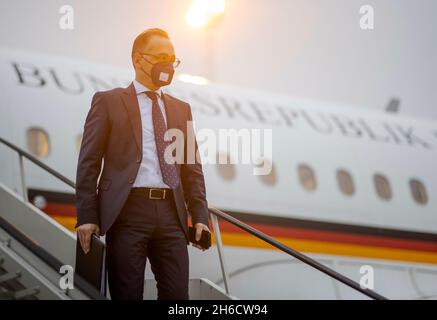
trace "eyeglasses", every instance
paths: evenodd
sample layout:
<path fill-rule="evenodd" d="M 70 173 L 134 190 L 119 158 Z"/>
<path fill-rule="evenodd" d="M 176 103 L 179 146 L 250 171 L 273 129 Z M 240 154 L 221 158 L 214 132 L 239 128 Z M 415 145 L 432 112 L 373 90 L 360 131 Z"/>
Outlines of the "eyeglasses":
<path fill-rule="evenodd" d="M 168 56 L 167 54 L 157 54 L 159 55 L 144 53 L 139 53 L 143 56 L 145 56 L 145 55 L 154 57 L 156 61 L 155 63 L 165 62 L 169 62 L 173 63 L 173 67 L 176 68 L 180 65 L 181 61 L 180 59 L 175 57 L 175 55 Z M 146 60 L 148 61 L 147 58 Z"/>

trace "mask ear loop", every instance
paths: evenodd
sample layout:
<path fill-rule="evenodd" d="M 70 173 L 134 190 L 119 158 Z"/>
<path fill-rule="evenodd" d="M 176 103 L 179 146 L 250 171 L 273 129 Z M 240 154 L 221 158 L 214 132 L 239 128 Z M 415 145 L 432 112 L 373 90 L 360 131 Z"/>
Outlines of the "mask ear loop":
<path fill-rule="evenodd" d="M 152 79 L 152 78 L 151 74 L 150 74 L 144 70 L 144 69 L 141 63 L 140 62 L 140 67 L 143 73 L 144 73 L 148 76 L 151 81 Z M 141 56 L 141 60 L 143 60 L 152 65 L 153 67 L 153 64 L 148 61 L 148 60 Z"/>

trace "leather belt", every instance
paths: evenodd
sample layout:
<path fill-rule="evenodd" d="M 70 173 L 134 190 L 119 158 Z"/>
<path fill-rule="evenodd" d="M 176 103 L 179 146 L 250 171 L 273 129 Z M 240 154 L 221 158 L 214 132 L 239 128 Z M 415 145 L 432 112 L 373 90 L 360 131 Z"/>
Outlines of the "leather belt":
<path fill-rule="evenodd" d="M 166 188 L 154 188 L 141 187 L 137 188 L 132 188 L 131 190 L 131 194 L 140 195 L 144 196 L 149 199 L 156 200 L 163 200 L 167 198 L 171 195 L 172 189 Z"/>

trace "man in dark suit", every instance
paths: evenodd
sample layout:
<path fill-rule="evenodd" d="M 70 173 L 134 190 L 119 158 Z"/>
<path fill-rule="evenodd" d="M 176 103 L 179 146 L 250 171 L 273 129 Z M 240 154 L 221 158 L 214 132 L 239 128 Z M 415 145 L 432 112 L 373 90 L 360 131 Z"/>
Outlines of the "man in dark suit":
<path fill-rule="evenodd" d="M 160 88 L 171 83 L 174 71 L 180 61 L 175 57 L 174 48 L 166 32 L 160 29 L 148 29 L 135 39 L 132 50 L 132 60 L 135 70 L 135 80 L 127 87 L 96 93 L 93 97 L 90 110 L 86 119 L 77 170 L 76 186 L 77 208 L 77 231 L 83 250 L 88 253 L 92 234 L 106 235 L 109 291 L 112 299 L 142 299 L 146 258 L 150 261 L 152 270 L 157 281 L 158 299 L 188 299 L 188 256 L 187 247 L 189 243 L 188 226 L 188 212 L 196 231 L 196 239 L 199 240 L 202 230 L 208 231 L 208 211 L 202 165 L 198 162 L 171 163 L 164 158 L 164 151 L 171 143 L 163 138 L 166 129 L 180 129 L 184 136 L 185 160 L 187 155 L 187 134 L 191 127 L 192 116 L 189 104 L 163 92 Z"/>

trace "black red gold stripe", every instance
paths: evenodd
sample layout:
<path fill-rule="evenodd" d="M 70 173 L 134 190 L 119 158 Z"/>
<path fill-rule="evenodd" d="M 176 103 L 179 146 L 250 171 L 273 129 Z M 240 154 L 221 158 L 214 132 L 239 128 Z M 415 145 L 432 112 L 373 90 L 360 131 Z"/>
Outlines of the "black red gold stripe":
<path fill-rule="evenodd" d="M 437 234 L 384 228 L 370 227 L 300 219 L 226 211 L 231 215 L 249 224 L 255 228 L 273 237 L 284 244 L 302 252 L 366 258 L 371 258 L 433 264 L 437 264 Z M 62 193 L 38 190 L 29 190 L 29 200 L 38 194 L 45 197 L 47 205 L 43 210 L 69 229 L 74 230 L 75 218 L 74 195 Z M 226 245 L 272 249 L 270 245 L 258 239 L 226 221 L 220 221 L 223 241 Z"/>

